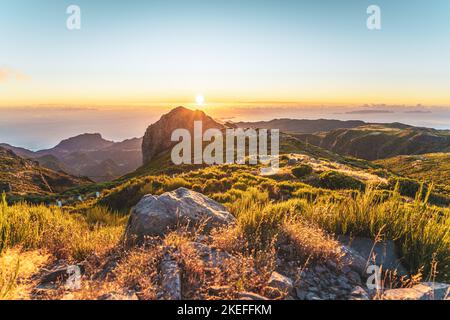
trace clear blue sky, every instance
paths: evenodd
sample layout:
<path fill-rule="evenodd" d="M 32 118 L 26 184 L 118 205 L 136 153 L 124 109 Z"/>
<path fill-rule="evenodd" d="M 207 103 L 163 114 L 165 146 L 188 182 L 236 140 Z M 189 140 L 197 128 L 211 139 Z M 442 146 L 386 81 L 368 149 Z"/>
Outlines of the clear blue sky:
<path fill-rule="evenodd" d="M 450 0 L 370 0 L 317 0 L 313 1 L 247 0 L 172 0 L 154 1 L 72 0 L 16 0 L 0 2 L 0 66 L 4 73 L 23 75 L 26 80 L 11 79 L 0 72 L 0 106 L 29 104 L 68 103 L 73 100 L 98 103 L 113 101 L 143 103 L 154 101 L 181 100 L 201 91 L 209 100 L 255 100 L 288 101 L 296 100 L 315 101 L 390 102 L 450 104 Z M 366 27 L 366 8 L 371 4 L 380 5 L 382 12 L 382 31 L 369 31 Z M 78 31 L 67 31 L 65 9 L 71 4 L 80 5 L 82 14 L 82 28 Z"/>

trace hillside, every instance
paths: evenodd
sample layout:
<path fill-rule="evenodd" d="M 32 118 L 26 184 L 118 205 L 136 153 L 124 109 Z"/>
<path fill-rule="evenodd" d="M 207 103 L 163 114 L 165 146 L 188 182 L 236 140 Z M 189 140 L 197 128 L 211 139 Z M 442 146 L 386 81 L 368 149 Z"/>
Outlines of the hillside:
<path fill-rule="evenodd" d="M 368 160 L 382 159 L 392 157 L 399 155 L 412 155 L 439 152 L 448 152 L 450 149 L 450 131 L 415 127 L 398 124 L 373 124 L 350 129 L 339 129 L 328 132 L 310 135 L 297 135 L 298 138 L 304 141 L 327 149 L 339 154 L 346 155 Z"/>
<path fill-rule="evenodd" d="M 408 156 L 401 156 L 375 161 L 375 163 L 384 167 L 391 171 L 403 176 L 432 183 L 444 185 L 448 185 L 450 180 L 450 153 L 430 153 L 432 154 L 427 154 Z"/>
<path fill-rule="evenodd" d="M 142 164 L 142 155 L 141 150 L 142 138 L 136 138 L 130 139 L 120 142 L 114 142 L 103 139 L 100 134 L 83 134 L 62 141 L 54 147 L 46 150 L 40 150 L 35 152 L 22 148 L 11 146 L 7 144 L 0 144 L 5 148 L 11 150 L 22 157 L 38 161 L 40 165 L 51 170 L 62 171 L 78 176 L 86 176 L 97 182 L 110 181 L 134 170 Z"/>
<path fill-rule="evenodd" d="M 35 161 L 25 159 L 18 156 L 9 150 L 0 147 L 0 192 L 4 191 L 11 195 L 44 195 L 52 193 L 59 193 L 71 188 L 92 183 L 89 179 L 75 177 L 62 172 L 58 172 L 42 167 Z"/>

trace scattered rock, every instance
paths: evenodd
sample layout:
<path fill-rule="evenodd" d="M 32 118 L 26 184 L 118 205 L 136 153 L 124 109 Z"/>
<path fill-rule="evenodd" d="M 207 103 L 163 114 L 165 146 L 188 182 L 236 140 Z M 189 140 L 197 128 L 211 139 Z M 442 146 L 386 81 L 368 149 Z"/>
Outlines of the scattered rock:
<path fill-rule="evenodd" d="M 59 281 L 66 281 L 70 276 L 76 272 L 79 272 L 80 275 L 84 273 L 85 272 L 85 268 L 83 264 L 79 264 L 75 265 L 69 265 L 61 267 L 59 267 L 50 271 L 41 278 L 40 285 L 43 285 Z"/>
<path fill-rule="evenodd" d="M 170 255 L 166 254 L 161 263 L 160 267 L 162 280 L 161 279 L 162 294 L 160 298 L 166 300 L 181 300 L 181 273 L 178 265 L 176 261 L 172 259 Z"/>
<path fill-rule="evenodd" d="M 236 219 L 228 212 L 224 206 L 209 198 L 200 193 L 184 188 L 180 188 L 174 191 L 165 193 L 159 196 L 148 195 L 144 196 L 136 206 L 132 210 L 127 229 L 127 237 L 136 236 L 138 241 L 143 239 L 146 236 L 162 236 L 181 223 L 188 223 L 192 225 L 204 224 L 204 231 L 209 232 L 212 228 L 233 222 Z"/>
<path fill-rule="evenodd" d="M 366 260 L 358 253 L 350 248 L 346 246 L 342 246 L 341 248 L 342 254 L 343 252 L 342 262 L 344 265 L 342 268 L 342 272 L 346 274 L 347 273 L 353 270 L 357 272 L 362 276 L 366 276 L 367 260 Z"/>
<path fill-rule="evenodd" d="M 200 258 L 204 262 L 206 266 L 214 268 L 222 266 L 224 261 L 228 259 L 232 259 L 235 258 L 228 253 L 224 251 L 219 250 L 198 242 L 191 242 L 192 246 L 196 249 L 197 253 Z"/>
<path fill-rule="evenodd" d="M 238 293 L 238 299 L 241 300 L 268 300 L 267 298 L 258 294 L 250 292 L 242 292 Z"/>
<path fill-rule="evenodd" d="M 357 272 L 353 271 L 352 271 L 348 273 L 347 272 L 346 276 L 349 280 L 351 282 L 355 284 L 361 284 L 362 282 L 360 275 Z"/>
<path fill-rule="evenodd" d="M 94 275 L 94 280 L 96 280 L 103 281 L 108 279 L 112 274 L 114 270 L 117 266 L 118 265 L 117 260 L 113 259 L 110 259 L 112 260 L 108 260 L 102 267 L 101 270 Z"/>
<path fill-rule="evenodd" d="M 295 288 L 296 295 L 298 299 L 303 300 L 305 300 L 308 293 L 308 291 L 302 289 L 297 287 L 298 288 Z"/>
<path fill-rule="evenodd" d="M 273 272 L 271 275 L 270 279 L 268 281 L 268 286 L 280 290 L 280 291 L 288 293 L 292 291 L 294 287 L 293 286 L 293 281 L 289 278 L 277 272 Z"/>
<path fill-rule="evenodd" d="M 99 300 L 139 300 L 139 299 L 135 292 L 131 290 L 121 293 L 115 292 L 113 292 L 102 295 L 97 298 Z"/>
<path fill-rule="evenodd" d="M 367 292 L 361 287 L 359 286 L 357 286 L 352 290 L 351 295 L 351 300 L 369 300 L 369 296 Z"/>
<path fill-rule="evenodd" d="M 387 300 L 445 300 L 450 294 L 450 284 L 436 283 L 425 282 L 417 285 L 411 288 L 393 289 L 388 290 L 383 293 L 382 299 Z"/>

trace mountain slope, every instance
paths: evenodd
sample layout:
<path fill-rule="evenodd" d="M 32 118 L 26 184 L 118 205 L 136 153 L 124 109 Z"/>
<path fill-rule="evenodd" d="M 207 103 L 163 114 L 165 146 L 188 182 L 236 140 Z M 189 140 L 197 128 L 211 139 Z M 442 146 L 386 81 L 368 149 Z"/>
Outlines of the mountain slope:
<path fill-rule="evenodd" d="M 22 157 L 38 161 L 40 165 L 49 169 L 57 171 L 63 171 L 78 176 L 86 176 L 98 182 L 112 180 L 133 171 L 142 164 L 142 155 L 141 150 L 142 138 L 136 138 L 130 139 L 120 142 L 114 142 L 103 139 L 101 135 L 97 133 L 95 134 L 84 134 L 61 141 L 58 145 L 52 148 L 35 152 L 22 148 L 15 147 L 7 144 L 1 144 L 7 149 L 11 150 Z"/>
<path fill-rule="evenodd" d="M 395 124 L 375 124 L 362 126 L 351 129 L 340 129 L 325 133 L 310 135 L 296 135 L 299 139 L 327 149 L 339 154 L 352 156 L 368 160 L 373 160 L 393 157 L 399 155 L 410 155 L 440 152 L 448 152 L 450 149 L 450 131 L 414 127 L 393 123 Z"/>
<path fill-rule="evenodd" d="M 375 161 L 375 163 L 381 165 L 391 171 L 403 176 L 437 184 L 447 185 L 450 180 L 450 153 L 433 153 L 428 154 L 405 156 L 399 156 Z"/>
<path fill-rule="evenodd" d="M 4 148 L 0 148 L 0 192 L 4 191 L 13 194 L 37 194 L 42 195 L 62 192 L 68 189 L 88 184 L 93 182 L 88 179 L 75 177 L 62 172 L 58 172 L 42 167 L 35 161 L 25 159 L 18 156 L 13 152 Z"/>

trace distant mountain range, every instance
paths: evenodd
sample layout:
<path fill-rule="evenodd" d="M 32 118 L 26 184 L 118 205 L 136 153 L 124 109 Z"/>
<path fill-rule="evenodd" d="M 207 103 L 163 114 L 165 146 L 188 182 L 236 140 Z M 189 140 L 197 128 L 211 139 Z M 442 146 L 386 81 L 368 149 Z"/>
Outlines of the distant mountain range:
<path fill-rule="evenodd" d="M 278 129 L 281 131 L 288 133 L 312 133 L 328 131 L 345 128 L 354 128 L 366 124 L 365 122 L 356 120 L 344 121 L 336 120 L 320 119 L 316 120 L 298 119 L 275 119 L 270 121 L 248 122 L 236 122 L 235 125 L 241 128 L 250 128 L 273 129 Z"/>
<path fill-rule="evenodd" d="M 36 160 L 43 167 L 56 171 L 66 172 L 73 175 L 80 176 L 85 176 L 97 182 L 112 180 L 138 168 L 142 163 L 142 155 L 141 150 L 142 138 L 135 138 L 119 142 L 115 142 L 106 140 L 98 133 L 92 134 L 84 134 L 64 140 L 51 149 L 41 150 L 34 152 L 26 149 L 5 144 L 0 144 L 0 147 L 11 150 L 17 155 L 24 158 Z"/>
<path fill-rule="evenodd" d="M 344 156 L 350 156 L 367 160 L 383 159 L 400 155 L 410 155 L 450 151 L 450 131 L 415 127 L 399 123 L 385 124 L 372 124 L 361 121 L 347 121 L 320 119 L 316 120 L 284 119 L 275 119 L 270 121 L 250 122 L 221 123 L 208 116 L 202 111 L 193 111 L 183 107 L 177 107 L 161 117 L 159 121 L 149 126 L 143 138 L 135 138 L 119 142 L 115 142 L 104 139 L 100 134 L 82 134 L 62 141 L 54 147 L 46 150 L 33 151 L 1 143 L 0 147 L 11 150 L 20 157 L 37 161 L 40 166 L 56 172 L 62 172 L 77 176 L 85 176 L 96 182 L 109 181 L 125 175 L 150 162 L 162 152 L 166 151 L 174 144 L 170 138 L 172 131 L 178 128 L 185 128 L 192 131 L 193 122 L 200 119 L 203 123 L 203 130 L 210 128 L 224 129 L 228 127 L 276 129 L 288 134 L 303 144 L 303 149 L 317 146 L 320 153 L 329 152 Z"/>
<path fill-rule="evenodd" d="M 30 194 L 43 195 L 53 193 L 59 193 L 71 188 L 89 184 L 94 182 L 87 178 L 80 178 L 61 172 L 54 171 L 40 166 L 38 162 L 20 157 L 10 150 L 0 147 L 0 192 L 7 192 L 11 194 Z"/>
<path fill-rule="evenodd" d="M 310 144 L 329 150 L 338 154 L 369 160 L 383 159 L 400 155 L 413 155 L 438 152 L 450 152 L 450 130 L 438 130 L 411 126 L 399 123 L 383 124 L 372 124 L 361 121 L 315 120 L 277 119 L 271 121 L 253 122 L 237 122 L 236 126 L 254 128 L 275 129 L 292 134 L 299 139 Z"/>

